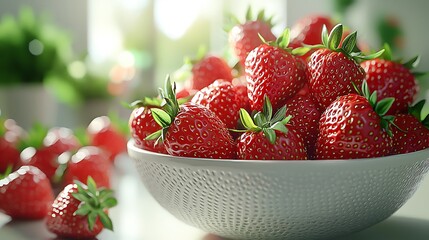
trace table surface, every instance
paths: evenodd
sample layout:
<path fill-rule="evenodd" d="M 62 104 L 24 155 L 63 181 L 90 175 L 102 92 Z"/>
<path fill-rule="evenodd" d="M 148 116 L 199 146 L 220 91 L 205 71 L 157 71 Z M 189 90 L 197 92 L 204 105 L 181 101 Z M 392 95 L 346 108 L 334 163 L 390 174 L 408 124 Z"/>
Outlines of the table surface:
<path fill-rule="evenodd" d="M 103 230 L 97 239 L 104 240 L 124 239 L 131 240 L 221 240 L 223 239 L 192 227 L 181 222 L 164 210 L 150 195 L 140 181 L 132 160 L 124 155 L 117 159 L 113 179 L 113 183 L 119 203 L 110 213 L 116 231 Z M 357 233 L 335 240 L 356 240 L 360 239 L 373 240 L 385 239 L 396 240 L 429 240 L 429 175 L 427 175 L 415 194 L 405 205 L 392 216 L 379 224 Z M 0 239 L 4 240 L 55 239 L 54 235 L 48 232 L 43 221 L 10 221 L 8 216 L 0 214 Z"/>

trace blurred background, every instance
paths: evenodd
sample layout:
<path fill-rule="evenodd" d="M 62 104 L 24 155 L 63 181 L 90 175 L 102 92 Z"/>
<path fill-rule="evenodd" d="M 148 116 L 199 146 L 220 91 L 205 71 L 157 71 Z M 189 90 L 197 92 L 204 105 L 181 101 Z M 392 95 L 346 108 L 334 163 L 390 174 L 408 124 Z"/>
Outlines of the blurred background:
<path fill-rule="evenodd" d="M 94 117 L 115 112 L 126 120 L 131 112 L 122 105 L 142 97 L 156 95 L 156 90 L 162 83 L 166 75 L 173 73 L 182 66 L 184 56 L 195 56 L 199 46 L 205 45 L 210 52 L 228 57 L 227 33 L 223 29 L 230 13 L 242 20 L 249 5 L 256 11 L 265 8 L 266 14 L 274 16 L 274 32 L 278 34 L 304 16 L 310 14 L 331 15 L 358 32 L 358 38 L 363 39 L 370 49 L 379 49 L 383 42 L 390 42 L 396 55 L 408 59 L 416 55 L 422 56 L 418 71 L 429 70 L 429 49 L 426 44 L 429 33 L 425 31 L 429 2 L 424 0 L 403 1 L 399 0 L 358 1 L 348 0 L 274 0 L 267 2 L 248 0 L 244 1 L 216 0 L 77 0 L 73 1 L 59 0 L 16 0 L 12 1 L 2 0 L 0 4 L 0 107 L 3 115 L 14 119 L 26 129 L 37 120 L 50 126 L 63 126 L 72 128 L 88 124 Z M 421 90 L 418 98 L 429 98 L 429 84 L 420 79 Z"/>

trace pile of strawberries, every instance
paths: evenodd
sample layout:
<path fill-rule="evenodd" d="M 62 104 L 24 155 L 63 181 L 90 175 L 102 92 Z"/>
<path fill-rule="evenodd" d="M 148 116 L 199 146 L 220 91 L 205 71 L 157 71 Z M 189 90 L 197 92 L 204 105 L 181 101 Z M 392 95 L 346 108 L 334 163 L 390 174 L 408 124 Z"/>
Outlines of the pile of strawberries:
<path fill-rule="evenodd" d="M 47 229 L 60 237 L 69 238 L 93 238 L 104 228 L 112 229 L 112 224 L 107 214 L 107 209 L 116 205 L 110 186 L 111 171 L 115 157 L 126 150 L 126 136 L 118 130 L 106 115 L 94 119 L 86 128 L 73 132 L 70 128 L 60 127 L 54 127 L 49 129 L 39 124 L 35 124 L 27 133 L 12 119 L 0 119 L 0 211 L 15 219 L 26 220 L 34 220 L 45 219 Z"/>
<path fill-rule="evenodd" d="M 272 32 L 270 22 L 261 11 L 254 20 L 248 13 L 245 23 L 236 23 L 229 33 L 229 43 L 238 60 L 235 67 L 231 68 L 222 57 L 214 55 L 207 55 L 195 61 L 189 78 L 182 89 L 176 92 L 176 85 L 167 77 L 164 88 L 156 99 L 145 98 L 132 104 L 135 108 L 130 117 L 130 130 L 136 146 L 151 151 L 177 156 L 220 159 L 267 160 L 346 159 L 371 158 L 418 151 L 429 147 L 429 116 L 422 116 L 423 100 L 414 105 L 419 88 L 413 68 L 417 65 L 419 58 L 415 57 L 408 61 L 395 60 L 388 45 L 381 50 L 368 55 L 361 51 L 366 45 L 357 39 L 357 32 L 347 32 L 342 25 L 325 16 L 307 16 L 276 38 Z"/>

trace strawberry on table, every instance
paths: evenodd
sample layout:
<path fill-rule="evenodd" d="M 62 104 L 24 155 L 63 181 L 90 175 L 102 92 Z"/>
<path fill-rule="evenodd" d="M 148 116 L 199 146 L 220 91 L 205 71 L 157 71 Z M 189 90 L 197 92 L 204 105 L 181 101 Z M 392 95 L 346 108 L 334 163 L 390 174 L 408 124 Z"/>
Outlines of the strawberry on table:
<path fill-rule="evenodd" d="M 265 96 L 268 96 L 274 109 L 276 110 L 283 106 L 287 100 L 294 96 L 305 84 L 307 79 L 302 68 L 301 62 L 298 62 L 294 55 L 291 54 L 291 49 L 288 48 L 289 38 L 289 31 L 287 28 L 282 35 L 274 42 L 266 42 L 253 49 L 247 56 L 245 64 L 245 70 L 249 97 L 251 109 L 255 111 L 261 111 Z"/>
<path fill-rule="evenodd" d="M 157 124 L 152 116 L 151 108 L 160 108 L 161 103 L 162 99 L 152 98 L 144 98 L 143 100 L 139 100 L 131 104 L 134 109 L 130 116 L 129 122 L 129 126 L 130 132 L 136 146 L 146 150 L 161 153 L 167 153 L 167 152 L 163 144 L 156 144 L 156 140 L 147 140 L 146 137 L 155 132 L 161 129 L 161 126 Z"/>
<path fill-rule="evenodd" d="M 126 151 L 127 138 L 126 140 L 127 125 L 124 131 L 122 126 L 115 125 L 115 123 L 119 124 L 120 120 L 118 118 L 116 123 L 112 121 L 112 117 L 105 116 L 101 116 L 92 120 L 87 127 L 87 132 L 89 137 L 90 145 L 96 146 L 101 148 L 105 150 L 109 155 L 109 159 L 113 162 L 117 155 Z"/>
<path fill-rule="evenodd" d="M 148 136 L 146 140 L 156 140 L 165 145 L 166 150 L 170 155 L 203 158 L 234 158 L 235 151 L 232 138 L 225 125 L 212 111 L 201 105 L 190 102 L 179 106 L 175 93 L 175 85 L 172 86 L 169 77 L 167 77 L 164 91 L 161 91 L 162 97 L 166 103 L 162 109 L 152 108 L 152 114 L 155 120 L 162 128 L 162 129 Z"/>
<path fill-rule="evenodd" d="M 228 37 L 229 42 L 236 56 L 238 57 L 240 64 L 244 67 L 246 58 L 249 52 L 251 51 L 262 43 L 262 41 L 259 35 L 263 37 L 267 41 L 274 41 L 276 38 L 272 31 L 272 27 L 271 18 L 266 18 L 264 11 L 260 11 L 257 15 L 256 19 L 253 18 L 252 13 L 250 7 L 249 7 L 246 14 L 246 18 L 245 22 L 241 23 L 238 19 L 234 18 L 233 27 L 229 30 Z"/>
<path fill-rule="evenodd" d="M 66 151 L 73 150 L 74 147 L 76 147 L 74 140 L 71 141 L 67 140 L 61 140 L 62 138 L 56 133 L 56 130 L 51 131 L 46 127 L 41 124 L 37 123 L 29 130 L 27 137 L 22 141 L 21 146 L 23 149 L 20 156 L 21 160 L 21 165 L 29 165 L 37 167 L 40 170 L 46 175 L 46 177 L 52 181 L 56 171 L 59 166 L 58 157 L 62 152 L 62 150 Z M 53 139 L 50 139 L 52 135 L 54 135 Z"/>
<path fill-rule="evenodd" d="M 356 40 L 357 33 L 353 32 L 345 38 L 340 47 L 343 31 L 343 25 L 337 24 L 329 34 L 325 27 L 322 36 L 322 41 L 323 45 L 316 45 L 316 48 L 321 48 L 312 53 L 307 64 L 307 73 L 310 93 L 320 106 L 322 110 L 326 109 L 337 97 L 356 92 L 355 91 L 352 83 L 360 87 L 365 77 L 365 72 L 358 62 L 358 61 L 376 58 L 382 54 L 383 50 L 373 54 L 366 56 L 359 52 L 355 52 Z"/>
<path fill-rule="evenodd" d="M 240 110 L 240 117 L 242 122 L 246 129 L 244 133 L 237 139 L 237 154 L 239 159 L 250 160 L 306 160 L 307 158 L 306 148 L 303 140 L 300 135 L 296 132 L 293 126 L 286 126 L 291 116 L 286 117 L 286 106 L 284 106 L 277 111 L 273 116 L 272 107 L 268 97 L 265 97 L 263 111 L 255 114 L 254 119 L 243 109 Z"/>
<path fill-rule="evenodd" d="M 389 114 L 403 113 L 407 112 L 407 108 L 413 103 L 418 92 L 419 87 L 416 78 L 411 70 L 417 66 L 420 57 L 415 57 L 404 63 L 398 60 L 396 61 L 392 60 L 392 55 L 389 47 L 385 44 L 385 53 L 379 58 L 374 59 L 362 62 L 361 67 L 366 71 L 366 80 L 370 89 L 378 91 L 377 92 L 379 100 L 388 97 L 394 97 L 395 101 L 388 113 Z"/>
<path fill-rule="evenodd" d="M 331 103 L 322 115 L 319 124 L 319 134 L 316 145 L 316 159 L 345 159 L 368 158 L 385 156 L 390 154 L 393 140 L 391 136 L 392 134 L 390 127 L 394 117 L 389 115 L 385 115 L 388 111 L 394 100 L 393 98 L 386 98 L 377 102 L 377 95 L 376 91 L 371 94 L 365 81 L 363 82 L 361 95 L 355 94 L 354 93 L 342 96 Z"/>
<path fill-rule="evenodd" d="M 64 174 L 63 179 L 63 185 L 71 184 L 76 180 L 83 182 L 87 181 L 88 177 L 92 177 L 99 187 L 110 187 L 110 181 L 111 165 L 108 156 L 105 151 L 98 147 L 92 146 L 84 146 L 77 151 L 70 159 L 67 163 L 67 167 Z"/>
<path fill-rule="evenodd" d="M 11 119 L 4 119 L 0 117 L 0 174 L 5 172 L 9 166 L 15 169 L 19 165 L 20 161 L 20 152 L 18 148 L 18 142 L 22 137 L 23 131 L 20 127 L 16 125 L 15 121 Z"/>
<path fill-rule="evenodd" d="M 412 152 L 424 149 L 429 148 L 429 114 L 424 117 L 421 115 L 425 100 L 421 100 L 413 106 L 409 108 L 409 113 L 404 113 L 396 114 L 393 122 L 395 126 L 392 129 L 393 139 L 393 143 L 392 154 L 400 154 Z"/>
<path fill-rule="evenodd" d="M 47 178 L 45 174 L 36 167 L 30 166 L 22 166 L 17 170 L 9 174 L 3 178 L 0 175 L 0 210 L 14 219 L 41 219 L 45 217 L 49 210 L 54 198 L 49 179 Z"/>
<path fill-rule="evenodd" d="M 105 228 L 113 231 L 113 224 L 108 215 L 108 209 L 117 205 L 117 200 L 113 197 L 113 193 L 111 190 L 103 188 L 97 188 L 96 184 L 92 178 L 88 178 L 87 185 L 85 185 L 79 182 L 67 185 L 57 197 L 53 203 L 46 220 L 46 225 L 49 231 L 61 238 L 82 239 L 93 239 Z"/>

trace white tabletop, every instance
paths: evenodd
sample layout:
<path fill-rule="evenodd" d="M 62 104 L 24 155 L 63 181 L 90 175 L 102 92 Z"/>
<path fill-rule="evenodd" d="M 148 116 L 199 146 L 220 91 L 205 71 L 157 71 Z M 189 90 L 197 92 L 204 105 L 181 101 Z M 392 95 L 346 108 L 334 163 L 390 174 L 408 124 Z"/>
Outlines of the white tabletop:
<path fill-rule="evenodd" d="M 116 232 L 105 230 L 97 237 L 101 240 L 115 240 L 119 239 L 134 240 L 222 240 L 221 238 L 211 235 L 181 222 L 167 212 L 153 199 L 139 180 L 132 160 L 125 155 L 117 159 L 113 180 L 113 184 L 119 204 L 110 211 Z M 382 239 L 399 240 L 429 240 L 429 176 L 428 174 L 415 194 L 404 206 L 388 219 L 368 229 L 336 240 L 378 240 Z M 7 240 L 52 239 L 56 237 L 47 231 L 43 221 L 13 222 L 6 216 L 0 214 L 0 240 Z"/>

